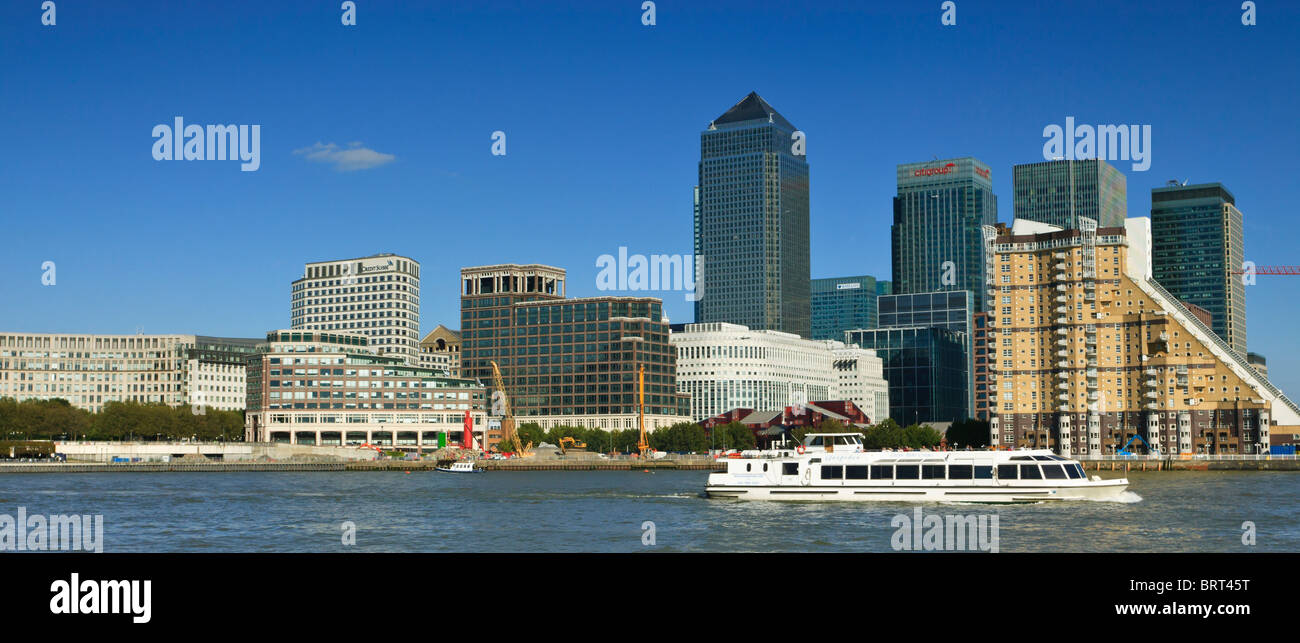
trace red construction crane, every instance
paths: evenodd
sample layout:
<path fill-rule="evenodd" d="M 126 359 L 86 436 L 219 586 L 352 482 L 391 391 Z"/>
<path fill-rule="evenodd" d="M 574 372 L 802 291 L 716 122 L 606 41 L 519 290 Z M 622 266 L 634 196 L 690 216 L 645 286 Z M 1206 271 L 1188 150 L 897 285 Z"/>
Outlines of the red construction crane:
<path fill-rule="evenodd" d="M 1243 270 L 1233 271 L 1233 274 L 1275 275 L 1300 275 L 1300 266 L 1258 266 L 1249 271 Z"/>

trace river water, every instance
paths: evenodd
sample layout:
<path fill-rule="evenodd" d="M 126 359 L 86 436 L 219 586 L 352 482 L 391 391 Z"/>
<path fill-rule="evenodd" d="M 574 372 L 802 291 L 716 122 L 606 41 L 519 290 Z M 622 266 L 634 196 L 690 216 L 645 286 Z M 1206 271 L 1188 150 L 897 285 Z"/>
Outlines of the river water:
<path fill-rule="evenodd" d="M 29 514 L 103 514 L 105 552 L 563 552 L 710 551 L 853 552 L 892 551 L 895 515 L 913 516 L 916 505 L 893 503 L 776 503 L 701 498 L 707 471 L 609 472 L 496 472 L 457 474 L 420 472 L 0 474 L 0 513 L 15 516 L 20 505 Z M 1300 551 L 1300 472 L 1134 472 L 1127 502 L 1078 502 L 1005 506 L 920 504 L 925 515 L 997 515 L 999 551 L 1201 552 Z M 1244 522 L 1253 522 L 1255 545 L 1242 544 Z M 355 524 L 355 544 L 344 545 L 345 523 Z"/>

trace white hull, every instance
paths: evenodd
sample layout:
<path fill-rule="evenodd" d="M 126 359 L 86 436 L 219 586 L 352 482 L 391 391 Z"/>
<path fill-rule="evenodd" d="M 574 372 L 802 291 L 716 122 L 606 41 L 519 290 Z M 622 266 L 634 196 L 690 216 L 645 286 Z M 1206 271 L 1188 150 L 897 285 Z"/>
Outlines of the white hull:
<path fill-rule="evenodd" d="M 711 484 L 706 487 L 706 494 L 712 498 L 735 498 L 751 500 L 788 501 L 915 502 L 1019 503 L 1072 500 L 1117 500 L 1128 487 L 1128 479 L 1116 479 L 1047 486 L 1012 485 L 986 486 L 887 485 L 781 486 L 720 485 Z"/>

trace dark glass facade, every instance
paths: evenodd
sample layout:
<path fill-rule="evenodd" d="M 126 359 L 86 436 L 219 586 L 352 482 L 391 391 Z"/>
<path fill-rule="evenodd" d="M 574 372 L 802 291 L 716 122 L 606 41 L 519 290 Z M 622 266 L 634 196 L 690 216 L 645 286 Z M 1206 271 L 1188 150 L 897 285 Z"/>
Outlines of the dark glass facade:
<path fill-rule="evenodd" d="M 878 327 L 877 296 L 892 293 L 891 281 L 877 281 L 873 276 L 854 276 L 850 277 L 813 279 L 811 283 L 812 339 L 825 339 L 844 341 L 844 331 L 857 329 L 870 329 Z"/>
<path fill-rule="evenodd" d="M 1242 213 L 1236 208 L 1234 195 L 1219 183 L 1178 186 L 1152 189 L 1152 260 L 1153 278 L 1179 300 L 1204 308 L 1212 318 L 1211 329 L 1239 354 L 1245 356 L 1247 352 L 1245 291 L 1241 276 L 1233 273 L 1242 269 L 1244 258 Z"/>
<path fill-rule="evenodd" d="M 976 310 L 982 310 L 984 303 L 985 258 L 982 226 L 995 224 L 997 220 L 997 200 L 992 191 L 991 172 L 988 166 L 972 157 L 897 166 L 897 194 L 893 203 L 893 224 L 891 228 L 893 287 L 894 294 L 922 293 L 935 291 L 966 290 L 974 293 Z"/>
<path fill-rule="evenodd" d="M 889 383 L 890 417 L 900 424 L 959 421 L 968 417 L 966 398 L 966 334 L 952 329 L 933 327 L 911 327 L 849 331 L 848 341 L 867 349 L 874 349 L 883 362 L 884 377 Z"/>
<path fill-rule="evenodd" d="M 879 311 L 879 329 L 928 326 L 953 330 L 961 333 L 963 355 L 966 363 L 962 368 L 961 394 L 965 401 L 965 416 L 974 416 L 973 355 L 967 342 L 973 325 L 973 317 L 976 311 L 972 309 L 973 294 L 968 291 L 939 292 L 881 296 L 878 301 Z"/>
<path fill-rule="evenodd" d="M 810 336 L 810 293 L 809 167 L 805 155 L 795 153 L 796 128 L 753 92 L 713 122 L 701 135 L 701 159 L 699 163 L 694 212 L 695 250 L 700 263 L 694 321 L 736 323 L 755 329 L 770 329 Z"/>
<path fill-rule="evenodd" d="M 1048 224 L 1067 229 L 1080 229 L 1079 218 L 1084 217 L 1092 219 L 1102 228 L 1123 227 L 1127 210 L 1126 179 L 1121 172 L 1103 160 L 1089 159 L 1085 160 L 1058 160 L 1018 165 L 1013 167 L 1014 197 L 1014 217 Z"/>
<path fill-rule="evenodd" d="M 686 415 L 686 398 L 676 392 L 676 351 L 669 345 L 669 330 L 662 313 L 662 303 L 659 299 L 610 297 L 522 303 L 512 308 L 511 337 L 499 361 L 516 415 L 522 420 L 530 416 L 637 414 L 638 410 L 638 371 L 645 367 L 645 414 L 650 415 Z"/>

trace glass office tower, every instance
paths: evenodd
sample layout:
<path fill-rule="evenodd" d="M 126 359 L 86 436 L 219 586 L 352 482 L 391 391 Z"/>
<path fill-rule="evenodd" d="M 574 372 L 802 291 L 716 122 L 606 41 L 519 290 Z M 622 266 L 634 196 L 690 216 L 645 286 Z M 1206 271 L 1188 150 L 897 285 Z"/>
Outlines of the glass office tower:
<path fill-rule="evenodd" d="M 968 417 L 966 379 L 967 362 L 966 333 L 948 328 L 927 326 L 857 330 L 848 332 L 846 341 L 874 350 L 882 360 L 884 377 L 889 387 L 889 416 L 901 425 L 930 422 L 956 422 Z"/>
<path fill-rule="evenodd" d="M 897 166 L 897 195 L 894 199 L 892 234 L 893 292 L 897 294 L 966 290 L 974 293 L 976 310 L 983 310 L 986 288 L 982 226 L 997 224 L 997 200 L 993 193 L 990 168 L 976 159 L 968 157 Z"/>
<path fill-rule="evenodd" d="M 869 329 L 878 327 L 877 296 L 892 293 L 891 281 L 877 281 L 873 276 L 864 276 L 812 279 L 811 286 L 812 339 L 825 339 L 844 341 L 844 332 L 853 329 Z"/>
<path fill-rule="evenodd" d="M 1127 212 L 1126 199 L 1126 178 L 1120 171 L 1103 160 L 1088 159 L 1084 160 L 1059 160 L 1017 165 L 1013 167 L 1014 199 L 1014 218 L 1045 223 L 1066 229 L 1080 229 L 1079 218 L 1084 217 L 1093 219 L 1100 228 L 1123 227 Z"/>
<path fill-rule="evenodd" d="M 722 322 L 794 333 L 807 338 L 810 332 L 809 168 L 794 126 L 754 92 L 712 122 L 701 135 L 701 157 L 695 199 L 695 247 L 701 265 L 697 279 L 696 323 Z"/>
<path fill-rule="evenodd" d="M 1240 355 L 1247 355 L 1245 288 L 1240 276 L 1233 273 L 1240 270 L 1244 260 L 1242 212 L 1236 208 L 1234 196 L 1220 183 L 1172 186 L 1152 189 L 1151 225 L 1152 229 L 1152 266 L 1154 279 L 1177 298 L 1205 309 L 1212 315 L 1212 330 Z"/>

